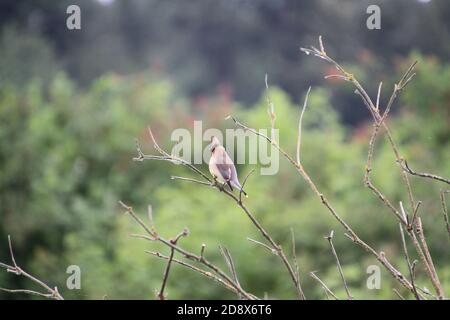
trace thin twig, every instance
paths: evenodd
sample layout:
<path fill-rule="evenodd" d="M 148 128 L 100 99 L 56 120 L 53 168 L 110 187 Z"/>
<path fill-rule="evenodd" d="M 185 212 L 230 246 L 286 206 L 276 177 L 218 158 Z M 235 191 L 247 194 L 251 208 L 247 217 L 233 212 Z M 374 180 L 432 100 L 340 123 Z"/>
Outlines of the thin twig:
<path fill-rule="evenodd" d="M 236 293 L 239 293 L 235 288 L 228 283 L 226 282 L 218 276 L 210 272 L 204 270 L 186 262 L 173 257 L 172 262 L 185 267 L 194 271 L 198 273 L 219 283 L 229 290 L 230 290 Z M 162 259 L 169 260 L 170 257 L 162 254 L 158 252 L 155 252 L 146 250 L 145 252 L 152 255 Z"/>
<path fill-rule="evenodd" d="M 261 242 L 251 238 L 247 237 L 247 240 L 254 243 L 259 245 L 263 247 L 272 253 L 272 254 L 277 255 L 277 254 L 276 250 L 275 250 L 269 246 Z"/>
<path fill-rule="evenodd" d="M 305 111 L 307 106 L 309 95 L 311 90 L 311 86 L 309 87 L 304 100 L 303 106 L 299 120 L 298 126 L 297 145 L 296 156 L 297 164 L 300 164 L 300 153 L 301 149 L 302 131 L 302 122 Z"/>
<path fill-rule="evenodd" d="M 219 246 L 220 253 L 221 253 L 225 261 L 236 284 L 240 285 L 238 278 L 237 273 L 234 262 L 227 248 L 222 246 Z M 242 298 L 242 297 L 238 292 L 238 296 L 241 300 Z"/>
<path fill-rule="evenodd" d="M 384 83 L 380 82 L 379 85 L 377 93 L 376 107 L 376 111 L 379 111 L 380 100 L 382 85 Z"/>
<path fill-rule="evenodd" d="M 166 296 L 164 295 L 164 291 L 166 287 L 172 262 L 174 257 L 175 251 L 175 250 L 172 246 L 170 249 L 170 254 L 163 277 L 161 288 L 158 294 L 158 298 L 161 300 L 165 300 Z M 169 240 L 172 244 L 176 245 L 179 239 L 188 235 L 189 232 L 185 229 L 180 233 L 173 239 Z"/>
<path fill-rule="evenodd" d="M 442 208 L 442 211 L 448 234 L 450 237 L 450 226 L 446 203 L 445 199 L 445 195 L 446 193 L 450 193 L 450 190 L 441 190 L 440 195 L 441 204 Z"/>
<path fill-rule="evenodd" d="M 380 126 L 386 130 L 388 140 L 395 155 L 396 162 L 401 168 L 402 176 L 405 181 L 411 205 L 411 209 L 415 211 L 419 207 L 415 205 L 408 176 L 402 165 L 403 160 L 399 152 L 390 130 L 385 121 L 394 102 L 398 95 L 415 76 L 414 69 L 418 61 L 413 62 L 398 83 L 394 85 L 394 89 L 388 102 L 383 115 L 381 115 L 365 90 L 355 78 L 354 75 L 347 72 L 334 60 L 317 49 L 311 46 L 311 49 L 300 48 L 307 54 L 312 54 L 332 64 L 343 74 L 347 81 L 352 82 L 356 88 L 357 93 L 360 95 L 365 105 L 373 116 L 375 121 L 373 134 L 369 143 L 368 164 L 366 168 L 365 183 L 392 212 L 403 225 L 406 225 L 406 221 L 402 217 L 400 213 L 378 189 L 374 187 L 370 180 L 370 170 L 371 172 L 370 162 L 373 151 L 373 145 Z M 414 243 L 416 250 L 425 266 L 426 271 L 438 294 L 441 290 L 437 275 L 435 274 L 415 236 L 414 232 L 408 228 L 408 233 Z M 395 276 L 395 269 L 391 269 L 391 273 Z M 412 287 L 409 283 L 408 290 L 413 291 Z M 397 278 L 402 283 L 403 279 Z M 385 260 L 384 256 L 381 260 Z M 388 268 L 390 266 L 384 265 Z"/>
<path fill-rule="evenodd" d="M 400 299 L 401 300 L 405 300 L 405 298 L 400 294 L 398 290 L 394 288 L 393 291 Z"/>
<path fill-rule="evenodd" d="M 262 226 L 249 209 L 245 205 L 242 201 L 241 197 L 238 197 L 231 192 L 227 190 L 220 185 L 190 163 L 180 158 L 170 155 L 161 148 L 159 146 L 155 139 L 150 127 L 148 127 L 149 135 L 156 149 L 161 155 L 159 156 L 143 154 L 138 142 L 137 145 L 138 157 L 133 158 L 137 161 L 150 160 L 159 160 L 168 161 L 181 164 L 187 167 L 203 178 L 206 182 L 195 180 L 195 179 L 179 177 L 172 177 L 172 178 L 214 187 L 228 196 L 233 199 L 236 203 L 244 212 L 259 231 L 263 237 L 267 240 L 285 266 L 294 284 L 295 288 L 298 288 L 297 281 L 294 270 L 286 256 L 282 248 L 270 235 Z M 270 140 L 267 136 L 266 138 Z"/>
<path fill-rule="evenodd" d="M 265 78 L 265 82 L 266 92 L 268 107 L 268 112 L 271 122 L 271 131 L 272 137 L 274 137 L 275 123 L 276 119 L 276 115 L 274 106 L 273 102 L 271 98 L 268 82 L 268 76 L 266 73 Z"/>
<path fill-rule="evenodd" d="M 119 203 L 126 211 L 143 229 L 151 237 L 157 239 L 157 240 L 170 248 L 172 248 L 177 252 L 181 254 L 186 258 L 193 261 L 198 262 L 202 264 L 206 267 L 214 272 L 237 291 L 243 296 L 247 299 L 253 300 L 256 297 L 246 292 L 239 286 L 224 272 L 218 267 L 206 259 L 195 254 L 187 251 L 183 249 L 169 240 L 167 240 L 159 235 L 153 230 L 150 229 L 134 211 L 132 207 L 127 205 L 120 200 Z"/>
<path fill-rule="evenodd" d="M 332 230 L 329 235 L 325 237 L 326 241 L 327 239 L 329 243 L 331 248 L 332 253 L 335 258 L 338 270 L 342 280 L 347 296 L 349 300 L 352 300 L 353 298 L 350 292 L 346 281 L 345 278 L 340 262 L 332 240 L 334 235 L 334 231 Z"/>
<path fill-rule="evenodd" d="M 302 288 L 300 280 L 300 274 L 298 262 L 297 263 L 296 247 L 295 243 L 296 243 L 295 239 L 295 235 L 294 230 L 295 229 L 291 228 L 292 252 L 293 258 L 296 275 L 297 279 L 298 289 L 300 297 L 304 300 L 306 300 L 306 297 Z"/>
<path fill-rule="evenodd" d="M 412 290 L 412 286 L 399 271 L 389 264 L 371 247 L 357 236 L 355 232 L 340 216 L 328 200 L 319 190 L 304 168 L 301 163 L 299 164 L 283 149 L 275 142 L 273 141 L 267 136 L 243 124 L 234 117 L 230 116 L 228 117 L 234 121 L 234 123 L 238 126 L 253 133 L 254 134 L 263 138 L 271 144 L 295 167 L 297 171 L 305 180 L 314 193 L 315 193 L 322 203 L 336 220 L 340 223 L 347 233 L 347 237 L 356 244 L 360 246 L 365 250 L 375 256 L 380 263 L 390 272 L 392 276 L 396 279 L 403 285 L 410 290 Z"/>
<path fill-rule="evenodd" d="M 339 299 L 326 285 L 315 273 L 313 271 L 309 273 L 310 276 L 320 284 L 325 291 L 328 296 L 328 294 L 331 295 L 335 300 L 339 300 Z"/>
<path fill-rule="evenodd" d="M 37 284 L 49 293 L 43 293 L 31 290 L 23 289 L 10 289 L 0 288 L 4 291 L 14 293 L 24 293 L 36 295 L 57 300 L 64 300 L 64 299 L 56 287 L 52 288 L 42 281 L 28 273 L 20 267 L 17 263 L 15 258 L 11 238 L 8 234 L 8 239 L 9 251 L 12 263 L 12 266 L 5 263 L 0 263 L 0 267 L 5 269 L 9 272 L 13 273 L 19 276 L 21 275 L 29 279 Z"/>
<path fill-rule="evenodd" d="M 417 172 L 411 169 L 408 164 L 406 160 L 403 160 L 400 164 L 403 169 L 404 170 L 408 173 L 414 176 L 416 176 L 430 179 L 435 180 L 449 184 L 450 184 L 450 179 L 445 178 L 437 175 L 423 172 Z"/>
<path fill-rule="evenodd" d="M 243 181 L 241 188 L 239 192 L 239 201 L 242 202 L 242 195 L 244 192 L 244 187 L 248 179 L 255 171 L 255 169 L 252 169 L 246 176 Z"/>
<path fill-rule="evenodd" d="M 415 277 L 412 265 L 410 261 L 405 238 L 404 232 L 402 224 L 399 223 L 400 232 L 401 236 L 402 243 L 404 255 L 408 268 L 409 271 L 411 284 L 414 290 L 413 293 L 415 297 L 417 300 L 421 300 L 421 299 L 417 291 L 417 289 L 415 285 Z"/>
<path fill-rule="evenodd" d="M 437 297 L 441 300 L 444 299 L 444 293 L 437 273 L 434 266 L 432 259 L 425 237 L 422 222 L 420 216 L 417 220 L 417 222 L 416 226 L 420 241 L 423 247 L 424 252 L 428 263 L 432 271 L 433 277 L 434 279 L 433 284 L 435 285 L 437 293 Z"/>

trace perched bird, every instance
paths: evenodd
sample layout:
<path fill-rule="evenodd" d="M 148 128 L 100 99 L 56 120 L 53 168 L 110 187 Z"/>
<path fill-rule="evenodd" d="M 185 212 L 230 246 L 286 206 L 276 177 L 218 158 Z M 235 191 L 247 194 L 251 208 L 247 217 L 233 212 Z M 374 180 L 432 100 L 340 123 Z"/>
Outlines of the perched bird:
<path fill-rule="evenodd" d="M 213 136 L 212 141 L 210 145 L 210 149 L 212 154 L 209 163 L 209 170 L 212 175 L 214 179 L 224 184 L 227 184 L 232 192 L 234 187 L 241 191 L 245 196 L 247 196 L 246 192 L 242 188 L 237 176 L 237 172 L 234 164 L 232 160 L 229 156 L 225 149 L 220 142 L 217 137 Z"/>

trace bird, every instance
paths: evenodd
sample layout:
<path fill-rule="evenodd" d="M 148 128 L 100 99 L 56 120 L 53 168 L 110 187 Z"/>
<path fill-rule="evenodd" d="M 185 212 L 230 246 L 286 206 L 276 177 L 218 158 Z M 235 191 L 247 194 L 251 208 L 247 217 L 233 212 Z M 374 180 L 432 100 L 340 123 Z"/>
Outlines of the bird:
<path fill-rule="evenodd" d="M 233 187 L 237 188 L 241 192 L 247 197 L 248 197 L 247 193 L 243 189 L 239 181 L 237 176 L 237 172 L 234 164 L 232 160 L 219 140 L 216 136 L 212 136 L 210 147 L 211 153 L 211 157 L 209 163 L 209 170 L 214 179 L 215 180 L 220 182 L 229 186 L 230 190 L 233 191 Z"/>

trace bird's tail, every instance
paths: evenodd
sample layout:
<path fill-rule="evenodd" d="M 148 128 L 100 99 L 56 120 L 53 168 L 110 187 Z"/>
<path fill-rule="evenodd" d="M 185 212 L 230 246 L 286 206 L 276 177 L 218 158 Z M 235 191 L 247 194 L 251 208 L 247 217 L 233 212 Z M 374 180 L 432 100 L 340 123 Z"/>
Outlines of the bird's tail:
<path fill-rule="evenodd" d="M 232 182 L 233 185 L 241 192 L 246 196 L 244 197 L 248 197 L 248 194 L 244 191 L 242 186 L 238 183 Z"/>

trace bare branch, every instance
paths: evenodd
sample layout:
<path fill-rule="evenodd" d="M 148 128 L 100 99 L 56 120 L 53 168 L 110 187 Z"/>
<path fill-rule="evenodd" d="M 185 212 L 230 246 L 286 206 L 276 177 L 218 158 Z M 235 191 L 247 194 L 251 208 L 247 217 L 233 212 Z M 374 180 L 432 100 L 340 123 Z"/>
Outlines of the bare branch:
<path fill-rule="evenodd" d="M 400 294 L 398 290 L 394 288 L 393 291 L 400 299 L 401 300 L 405 300 L 405 298 Z"/>
<path fill-rule="evenodd" d="M 382 86 L 383 83 L 381 82 L 380 81 L 377 93 L 376 107 L 376 111 L 379 112 L 380 98 Z"/>
<path fill-rule="evenodd" d="M 450 226 L 446 203 L 445 199 L 445 195 L 446 193 L 450 193 L 450 190 L 441 190 L 440 195 L 441 204 L 442 208 L 443 215 L 447 230 L 449 237 L 450 235 Z"/>
<path fill-rule="evenodd" d="M 439 278 L 435 269 L 434 264 L 431 257 L 425 237 L 421 219 L 420 216 L 417 220 L 417 222 L 416 226 L 420 241 L 423 247 L 424 252 L 429 266 L 430 269 L 431 267 L 432 278 L 432 282 L 435 287 L 437 294 L 438 299 L 440 299 L 440 300 L 444 299 L 444 294 Z"/>
<path fill-rule="evenodd" d="M 401 223 L 399 223 L 400 232 L 401 236 L 402 243 L 404 255 L 408 268 L 410 274 L 410 278 L 411 284 L 413 288 L 413 293 L 415 297 L 417 300 L 421 300 L 421 299 L 417 291 L 417 289 L 415 285 L 415 276 L 411 262 L 409 256 L 406 243 L 403 227 Z"/>
<path fill-rule="evenodd" d="M 204 178 L 208 182 L 201 182 L 195 179 L 178 177 L 172 177 L 172 179 L 177 179 L 197 183 L 214 187 L 233 199 L 236 203 L 244 212 L 259 231 L 263 237 L 267 240 L 285 266 L 296 288 L 298 287 L 297 281 L 294 270 L 280 245 L 276 243 L 274 239 L 270 235 L 262 226 L 255 217 L 250 210 L 246 207 L 242 201 L 241 195 L 238 197 L 217 183 L 217 181 L 212 180 L 202 172 L 190 163 L 180 158 L 170 155 L 159 147 L 149 126 L 148 130 L 152 141 L 155 147 L 162 156 L 150 156 L 138 151 L 139 156 L 135 158 L 137 161 L 150 160 L 160 160 L 180 163 L 193 171 L 197 174 Z M 266 139 L 272 140 L 266 136 Z"/>
<path fill-rule="evenodd" d="M 275 108 L 273 102 L 271 98 L 270 93 L 268 82 L 268 76 L 266 73 L 265 78 L 266 94 L 267 98 L 268 108 L 268 113 L 270 118 L 271 124 L 272 133 L 272 137 L 274 137 L 273 133 L 275 129 L 275 125 L 276 117 Z"/>
<path fill-rule="evenodd" d="M 297 164 L 300 164 L 300 151 L 301 147 L 302 131 L 302 124 L 303 116 L 307 106 L 309 95 L 311 90 L 311 86 L 310 85 L 306 94 L 303 106 L 299 120 L 298 128 L 297 143 L 297 149 L 296 156 L 297 154 L 296 161 L 297 159 Z"/>
<path fill-rule="evenodd" d="M 255 169 L 252 169 L 246 176 L 243 181 L 241 188 L 239 191 L 239 200 L 242 204 L 242 195 L 244 192 L 244 187 L 249 177 L 254 173 Z"/>
<path fill-rule="evenodd" d="M 166 296 L 164 295 L 164 291 L 167 284 L 168 279 L 171 266 L 174 256 L 175 251 L 173 247 L 171 247 L 170 250 L 170 254 L 166 268 L 164 272 L 161 288 L 158 294 L 158 298 L 161 300 L 165 300 Z M 186 237 L 189 233 L 187 229 L 185 229 L 180 233 L 173 239 L 169 240 L 172 244 L 176 245 L 178 241 L 181 237 Z"/>
<path fill-rule="evenodd" d="M 421 178 L 426 178 L 450 184 L 450 179 L 445 178 L 434 174 L 427 173 L 423 173 L 417 172 L 411 169 L 408 164 L 406 160 L 404 160 L 399 162 L 404 171 L 414 176 L 423 177 Z"/>
<path fill-rule="evenodd" d="M 377 196 L 393 213 L 399 221 L 399 222 L 408 227 L 408 233 L 411 238 L 431 280 L 439 296 L 439 285 L 436 281 L 437 277 L 429 263 L 422 249 L 419 244 L 413 231 L 412 232 L 406 222 L 402 217 L 400 213 L 378 189 L 374 187 L 370 180 L 371 164 L 370 166 L 373 149 L 374 142 L 381 125 L 386 131 L 388 140 L 394 153 L 396 159 L 396 163 L 401 167 L 402 177 L 405 181 L 412 210 L 417 214 L 418 205 L 415 204 L 408 176 L 402 165 L 403 160 L 399 153 L 398 148 L 388 127 L 385 122 L 391 108 L 398 95 L 415 76 L 413 71 L 418 61 L 413 62 L 400 80 L 395 86 L 386 108 L 382 116 L 381 115 L 365 90 L 352 74 L 347 73 L 338 63 L 331 58 L 323 54 L 315 48 L 311 47 L 312 49 L 301 48 L 301 50 L 307 54 L 312 54 L 334 65 L 347 79 L 353 83 L 356 88 L 357 93 L 361 96 L 364 103 L 374 118 L 375 123 L 373 132 L 369 143 L 368 162 L 366 168 L 365 183 Z M 397 270 L 387 263 L 385 265 L 400 282 L 404 280 L 394 274 Z M 413 292 L 413 288 L 409 283 L 408 289 Z M 381 260 L 386 262 L 384 256 Z"/>
<path fill-rule="evenodd" d="M 309 275 L 321 285 L 328 297 L 328 294 L 332 296 L 335 300 L 339 300 L 338 298 L 325 284 L 315 273 L 314 271 L 310 272 Z"/>
<path fill-rule="evenodd" d="M 396 279 L 403 285 L 410 290 L 412 290 L 412 286 L 401 273 L 397 270 L 383 258 L 371 247 L 357 236 L 357 235 L 353 230 L 340 216 L 327 199 L 319 190 L 304 168 L 301 163 L 299 164 L 284 150 L 280 146 L 265 135 L 243 124 L 234 117 L 229 115 L 229 118 L 233 120 L 237 126 L 249 131 L 256 135 L 266 139 L 271 144 L 294 166 L 297 171 L 304 179 L 312 190 L 331 214 L 342 226 L 347 232 L 347 237 L 355 243 L 376 257 L 379 262 L 390 272 L 392 276 Z"/>
<path fill-rule="evenodd" d="M 188 259 L 202 264 L 206 267 L 211 270 L 231 286 L 242 295 L 245 299 L 249 299 L 251 300 L 255 299 L 255 296 L 248 293 L 242 289 L 239 285 L 235 283 L 233 279 L 228 276 L 218 267 L 203 257 L 197 255 L 193 253 L 187 251 L 183 249 L 176 244 L 171 241 L 164 238 L 159 235 L 153 230 L 150 229 L 134 211 L 133 208 L 127 205 L 120 200 L 119 203 L 126 211 L 143 229 L 150 237 L 154 238 L 158 241 L 162 243 L 175 251 L 181 254 Z"/>
<path fill-rule="evenodd" d="M 232 292 L 238 293 L 238 292 L 235 288 L 218 276 L 210 272 L 204 270 L 188 263 L 183 261 L 176 258 L 172 258 L 172 262 L 185 267 L 194 271 L 204 276 L 217 282 L 229 290 L 234 291 Z M 169 260 L 170 257 L 162 254 L 158 252 L 148 251 L 144 251 L 147 253 L 162 259 Z"/>
<path fill-rule="evenodd" d="M 247 237 L 247 240 L 254 243 L 259 245 L 263 247 L 269 251 L 273 254 L 277 255 L 277 251 L 269 246 L 261 242 L 251 238 Z"/>
<path fill-rule="evenodd" d="M 350 292 L 346 281 L 344 275 L 338 256 L 332 241 L 334 235 L 334 231 L 332 230 L 329 235 L 324 238 L 329 242 L 331 249 L 332 253 L 335 258 L 338 270 L 342 280 L 347 296 L 349 300 L 353 300 L 353 298 Z"/>
<path fill-rule="evenodd" d="M 300 280 L 300 273 L 298 264 L 297 259 L 296 250 L 295 239 L 295 235 L 294 230 L 295 229 L 291 228 L 292 252 L 293 258 L 296 275 L 298 287 L 298 293 L 300 297 L 304 300 L 306 300 L 306 297 L 302 288 Z"/>
<path fill-rule="evenodd" d="M 13 265 L 9 265 L 5 263 L 0 263 L 0 267 L 4 268 L 8 272 L 14 273 L 19 276 L 21 275 L 29 279 L 37 284 L 49 293 L 43 293 L 31 290 L 23 289 L 10 289 L 0 288 L 2 290 L 7 292 L 16 293 L 25 293 L 29 294 L 36 295 L 57 300 L 64 300 L 64 299 L 56 287 L 52 288 L 42 281 L 28 273 L 20 267 L 17 263 L 15 258 L 11 238 L 8 234 L 8 239 L 9 251 L 11 259 Z"/>
<path fill-rule="evenodd" d="M 221 253 L 227 265 L 234 280 L 236 284 L 240 285 L 237 274 L 234 262 L 227 248 L 223 247 L 224 246 L 219 246 L 220 253 Z M 242 297 L 238 292 L 238 296 L 241 300 L 242 298 Z"/>

